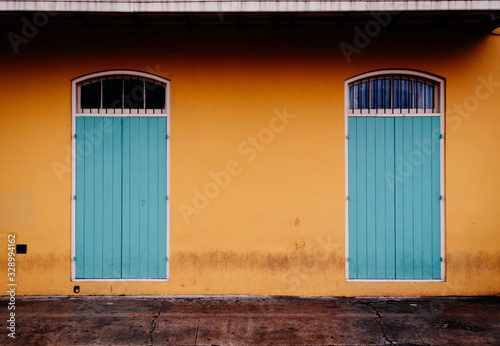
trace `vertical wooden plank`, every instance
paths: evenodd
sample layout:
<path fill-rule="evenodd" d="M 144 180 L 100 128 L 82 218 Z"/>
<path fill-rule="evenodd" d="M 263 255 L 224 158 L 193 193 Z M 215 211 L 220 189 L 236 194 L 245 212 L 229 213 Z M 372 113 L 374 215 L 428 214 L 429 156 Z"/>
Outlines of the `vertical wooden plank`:
<path fill-rule="evenodd" d="M 403 120 L 403 168 L 403 235 L 403 251 L 402 255 L 404 258 L 404 279 L 413 279 L 414 267 L 413 258 L 414 256 L 413 245 L 413 224 L 414 214 L 413 216 L 414 207 L 413 184 L 414 184 L 413 167 L 410 159 L 412 154 L 413 146 L 413 117 L 405 117 Z"/>
<path fill-rule="evenodd" d="M 75 277 L 78 279 L 85 277 L 84 265 L 85 239 L 85 160 L 86 156 L 85 143 L 85 117 L 77 117 L 76 120 L 76 157 L 76 172 L 75 191 L 77 198 L 75 202 L 75 255 L 76 259 L 75 268 Z"/>
<path fill-rule="evenodd" d="M 440 132 L 440 121 L 439 117 L 432 117 L 432 124 L 432 181 L 432 230 L 433 238 L 432 247 L 433 279 L 441 279 L 441 263 L 440 259 L 441 253 L 441 237 L 440 230 L 441 226 L 440 213 L 440 140 L 439 136 Z"/>
<path fill-rule="evenodd" d="M 357 248 L 358 244 L 357 227 L 357 164 L 356 166 L 357 158 L 357 122 L 358 118 L 350 117 L 348 120 L 348 182 L 349 211 L 348 220 L 349 252 L 349 279 L 358 279 L 358 271 Z"/>
<path fill-rule="evenodd" d="M 141 236 L 140 232 L 141 222 L 141 197 L 140 193 L 141 183 L 141 170 L 140 166 L 141 162 L 140 139 L 140 125 L 138 116 L 137 117 L 124 118 L 124 122 L 129 122 L 129 136 L 130 149 L 129 153 L 130 157 L 128 170 L 130 180 L 124 184 L 128 183 L 129 193 L 129 213 L 127 216 L 129 219 L 129 253 L 127 258 L 124 258 L 124 263 L 128 263 L 129 273 L 129 278 L 141 278 L 141 259 L 140 255 L 141 243 Z M 128 168 L 124 166 L 124 170 Z"/>
<path fill-rule="evenodd" d="M 385 263 L 385 279 L 396 279 L 396 249 L 395 220 L 395 186 L 396 182 L 395 167 L 395 119 L 387 117 L 388 118 L 384 118 L 385 122 L 385 177 L 384 175 L 385 183 L 383 186 L 385 186 L 385 235 L 384 244 L 379 243 L 379 249 L 384 245 Z"/>
<path fill-rule="evenodd" d="M 85 225 L 83 232 L 84 232 L 84 271 L 83 278 L 94 278 L 94 237 L 95 215 L 95 188 L 94 175 L 95 149 L 91 142 L 88 138 L 88 134 L 92 132 L 95 127 L 95 119 L 90 117 L 85 120 L 84 132 L 82 138 L 85 148 L 84 188 L 84 210 L 83 215 L 85 219 L 84 223 Z"/>
<path fill-rule="evenodd" d="M 366 200 L 366 253 L 367 267 L 366 278 L 376 278 L 376 195 L 376 157 L 377 153 L 376 148 L 376 119 L 373 117 L 367 117 L 366 120 Z"/>
<path fill-rule="evenodd" d="M 432 193 L 432 158 L 433 154 L 432 149 L 432 117 L 424 117 L 422 123 L 422 131 L 423 135 L 422 148 L 423 157 L 422 170 L 422 235 L 423 248 L 422 250 L 423 256 L 423 266 L 422 277 L 426 279 L 430 279 L 433 277 L 432 272 L 432 244 L 433 240 L 432 236 L 433 232 L 432 227 L 432 202 L 433 198 Z"/>
<path fill-rule="evenodd" d="M 123 153 L 122 142 L 122 118 L 109 118 L 113 121 L 105 125 L 104 130 L 108 132 L 108 124 L 112 127 L 109 131 L 112 135 L 113 156 L 112 160 L 112 214 L 112 240 L 110 252 L 112 252 L 112 256 L 113 260 L 112 265 L 112 278 L 122 278 L 122 157 Z"/>
<path fill-rule="evenodd" d="M 102 274 L 104 278 L 113 278 L 113 251 L 112 247 L 113 243 L 113 159 L 114 155 L 113 140 L 113 133 L 109 133 L 109 131 L 104 131 L 104 126 L 109 127 L 108 123 L 113 119 L 108 117 L 103 119 L 102 124 L 103 129 L 102 133 L 103 149 L 103 228 L 104 232 L 102 237 L 103 241 L 102 246 L 103 253 L 102 254 L 103 259 L 102 264 L 103 270 Z"/>
<path fill-rule="evenodd" d="M 167 117 L 162 117 L 157 119 L 158 144 L 158 193 L 159 191 L 158 200 L 158 220 L 157 243 L 158 251 L 157 264 L 158 262 L 157 271 L 157 278 L 166 278 L 167 232 L 167 202 L 166 198 L 167 190 L 167 141 L 166 137 L 167 133 Z"/>
<path fill-rule="evenodd" d="M 122 278 L 131 278 L 132 276 L 130 270 L 130 262 L 131 244 L 130 240 L 131 226 L 131 222 L 130 218 L 131 212 L 131 181 L 132 183 L 130 165 L 131 167 L 131 140 L 130 142 L 131 133 L 130 118 L 123 118 L 122 121 L 122 198 L 122 253 L 121 266 Z"/>
<path fill-rule="evenodd" d="M 149 265 L 148 257 L 149 227 L 148 211 L 150 207 L 150 201 L 148 185 L 149 172 L 148 161 L 149 154 L 148 131 L 148 118 L 139 118 L 139 132 L 138 145 L 139 179 L 137 180 L 139 191 L 139 234 L 137 236 L 139 247 L 139 277 L 148 277 Z"/>
<path fill-rule="evenodd" d="M 403 140 L 403 117 L 396 117 L 395 120 L 395 192 L 394 196 L 395 198 L 395 241 L 396 271 L 396 279 L 400 279 L 404 278 L 404 270 L 405 258 L 402 250 L 404 247 L 404 233 L 403 235 L 404 227 L 404 200 L 403 195 L 404 170 L 403 161 L 404 163 Z"/>
<path fill-rule="evenodd" d="M 412 279 L 423 279 L 423 242 L 422 219 L 422 195 L 423 191 L 422 178 L 422 165 L 424 157 L 422 150 L 423 135 L 422 130 L 422 117 L 413 117 L 413 122 L 412 126 L 413 134 L 413 148 L 409 159 L 412 167 L 413 187 L 412 195 L 413 193 L 413 271 Z"/>
<path fill-rule="evenodd" d="M 103 223 L 102 245 L 103 271 L 102 277 L 107 278 L 121 278 L 121 154 L 121 118 L 105 117 L 102 122 L 103 154 Z"/>
<path fill-rule="evenodd" d="M 158 167 L 159 162 L 158 152 L 159 142 L 157 126 L 158 128 L 158 118 L 146 118 L 148 130 L 148 172 L 148 202 L 149 206 L 148 215 L 149 224 L 148 229 L 148 241 L 147 245 L 148 261 L 148 268 L 147 277 L 153 278 L 158 276 L 158 234 L 159 230 L 158 225 L 159 198 L 160 192 L 158 188 L 159 187 L 158 176 Z"/>
<path fill-rule="evenodd" d="M 386 212 L 387 205 L 386 204 L 386 138 L 388 134 L 386 134 L 386 122 L 391 120 L 391 118 L 376 118 L 375 123 L 375 142 L 373 146 L 375 153 L 375 166 L 373 171 L 375 192 L 374 200 L 374 211 L 375 215 L 373 244 L 374 252 L 374 264 L 375 268 L 372 278 L 382 279 L 386 278 L 386 231 L 387 227 Z"/>
<path fill-rule="evenodd" d="M 367 260 L 367 210 L 366 206 L 367 190 L 367 158 L 367 143 L 366 139 L 367 129 L 367 121 L 366 116 L 362 118 L 357 118 L 357 147 L 356 164 L 357 168 L 356 172 L 356 181 L 357 225 L 357 252 L 358 274 L 358 279 L 363 279 L 367 278 L 367 271 L 368 267 Z"/>
<path fill-rule="evenodd" d="M 103 278 L 103 220 L 104 198 L 103 193 L 104 188 L 103 183 L 104 160 L 103 126 L 103 117 L 94 117 L 94 129 L 87 134 L 88 141 L 93 144 L 95 153 L 94 156 L 94 240 L 93 244 L 94 252 L 94 271 L 94 278 Z"/>

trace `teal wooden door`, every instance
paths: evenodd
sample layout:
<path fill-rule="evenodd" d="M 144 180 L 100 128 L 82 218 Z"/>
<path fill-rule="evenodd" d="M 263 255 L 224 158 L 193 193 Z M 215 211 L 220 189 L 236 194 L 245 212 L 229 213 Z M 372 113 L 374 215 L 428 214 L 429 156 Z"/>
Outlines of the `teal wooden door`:
<path fill-rule="evenodd" d="M 75 247 L 76 279 L 89 279 L 166 278 L 166 193 L 167 189 L 166 162 L 166 117 L 90 117 L 76 117 L 76 156 Z"/>
<path fill-rule="evenodd" d="M 413 116 L 411 117 L 348 117 L 348 124 L 348 238 L 348 266 L 350 279 L 441 279 L 440 190 L 440 117 L 425 117 Z"/>

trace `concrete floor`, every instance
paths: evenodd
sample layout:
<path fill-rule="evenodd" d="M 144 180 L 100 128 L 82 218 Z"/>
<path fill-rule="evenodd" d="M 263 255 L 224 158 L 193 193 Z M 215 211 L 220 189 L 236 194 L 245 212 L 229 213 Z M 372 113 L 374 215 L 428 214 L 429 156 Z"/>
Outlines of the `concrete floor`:
<path fill-rule="evenodd" d="M 0 297 L 0 345 L 66 345 L 111 344 L 149 345 L 274 344 L 310 345 L 341 344 L 391 344 L 442 345 L 446 344 L 467 345 L 500 344 L 500 297 L 452 298 L 358 298 L 314 298 L 251 296 L 176 297 L 16 297 L 15 340 L 8 336 L 8 297 Z"/>

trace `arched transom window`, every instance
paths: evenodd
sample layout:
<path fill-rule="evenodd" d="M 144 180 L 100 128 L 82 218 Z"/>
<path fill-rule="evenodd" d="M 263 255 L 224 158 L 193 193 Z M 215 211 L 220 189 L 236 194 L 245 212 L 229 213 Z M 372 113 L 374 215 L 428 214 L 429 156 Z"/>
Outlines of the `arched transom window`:
<path fill-rule="evenodd" d="M 76 83 L 76 113 L 89 114 L 103 114 L 110 115 L 117 114 L 121 115 L 125 114 L 167 114 L 168 81 L 163 81 L 158 79 L 154 79 L 142 73 L 133 73 L 125 71 L 116 71 L 111 74 L 98 74 L 87 78 Z"/>
<path fill-rule="evenodd" d="M 394 70 L 366 74 L 361 76 L 355 77 L 348 84 L 348 113 L 352 115 L 393 114 L 435 114 L 440 112 L 440 82 L 436 79 L 434 79 L 417 72 L 398 71 Z"/>

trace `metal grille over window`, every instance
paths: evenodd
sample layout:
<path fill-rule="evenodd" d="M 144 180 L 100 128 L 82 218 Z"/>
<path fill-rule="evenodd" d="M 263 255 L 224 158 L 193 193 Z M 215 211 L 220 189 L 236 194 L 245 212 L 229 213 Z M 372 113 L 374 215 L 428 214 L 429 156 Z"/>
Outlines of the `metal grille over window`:
<path fill-rule="evenodd" d="M 102 114 L 161 114 L 166 113 L 166 84 L 159 81 L 138 76 L 120 75 L 112 75 L 89 79 L 78 84 L 79 90 L 77 104 L 79 113 Z"/>
<path fill-rule="evenodd" d="M 438 96 L 439 86 L 437 82 L 427 78 L 409 75 L 395 74 L 384 74 L 360 79 L 349 84 L 349 114 L 353 115 L 380 114 L 435 114 L 438 110 Z"/>

